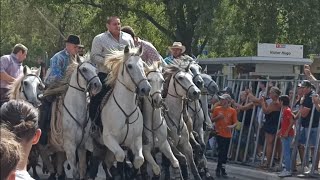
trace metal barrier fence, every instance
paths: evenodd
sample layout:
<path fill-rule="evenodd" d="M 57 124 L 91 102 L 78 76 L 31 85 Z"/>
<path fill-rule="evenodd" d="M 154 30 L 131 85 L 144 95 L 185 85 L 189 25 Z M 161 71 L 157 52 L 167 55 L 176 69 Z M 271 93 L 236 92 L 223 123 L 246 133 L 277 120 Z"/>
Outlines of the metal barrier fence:
<path fill-rule="evenodd" d="M 266 169 L 273 171 L 278 171 L 282 170 L 282 166 L 283 154 L 281 149 L 280 153 L 278 149 L 282 145 L 277 142 L 281 139 L 274 135 L 272 145 L 268 144 L 264 137 L 263 127 L 263 123 L 258 121 L 259 115 L 259 106 L 254 106 L 252 109 L 252 113 L 249 127 L 244 127 L 246 114 L 248 110 L 245 110 L 242 116 L 240 129 L 235 129 L 233 130 L 228 153 L 229 161 L 235 163 L 240 163 L 246 165 L 257 167 L 263 165 L 266 155 L 266 146 L 272 146 L 272 153 L 270 161 Z M 295 169 L 297 160 L 301 160 L 301 168 L 296 172 L 299 174 L 304 174 L 304 176 L 319 177 L 317 172 L 319 163 L 318 157 L 319 155 L 320 131 L 320 125 L 312 130 L 317 129 L 316 137 L 311 136 L 312 125 L 314 120 L 314 115 L 317 110 L 314 104 L 310 111 L 311 115 L 309 125 L 308 127 L 301 127 L 301 114 L 298 118 L 295 124 L 294 129 L 295 133 L 293 142 L 291 146 L 292 151 L 291 160 L 293 165 L 292 168 Z M 227 86 L 231 88 L 234 96 L 234 100 L 238 103 L 240 103 L 240 92 L 246 89 L 250 89 L 256 98 L 260 98 L 261 94 L 259 89 L 261 83 L 265 84 L 266 88 L 272 86 L 276 86 L 281 90 L 282 94 L 287 94 L 291 91 L 293 95 L 290 100 L 290 106 L 293 111 L 296 111 L 300 108 L 295 104 L 298 91 L 298 85 L 302 80 L 277 80 L 235 79 L 229 80 L 222 76 L 216 78 L 217 82 L 222 88 Z M 307 132 L 305 145 L 298 144 L 301 134 L 302 130 Z M 314 88 L 315 92 L 319 92 L 319 87 L 320 81 L 313 81 Z M 282 117 L 282 108 L 281 110 L 277 126 L 277 130 L 279 130 Z M 316 138 L 316 145 L 311 147 L 311 138 Z M 213 153 L 207 153 L 207 158 L 213 158 Z M 275 162 L 276 153 L 278 155 L 279 161 Z M 249 98 L 247 97 L 245 104 L 249 102 Z M 299 151 L 301 153 L 299 157 L 297 155 Z M 310 156 L 311 153 L 311 163 L 309 162 Z M 304 148 L 304 152 L 300 150 Z"/>

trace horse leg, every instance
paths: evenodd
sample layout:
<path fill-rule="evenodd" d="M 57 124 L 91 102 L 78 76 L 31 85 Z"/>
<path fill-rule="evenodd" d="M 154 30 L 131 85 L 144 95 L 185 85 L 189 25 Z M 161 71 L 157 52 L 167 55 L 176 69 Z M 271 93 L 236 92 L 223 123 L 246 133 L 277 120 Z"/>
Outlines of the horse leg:
<path fill-rule="evenodd" d="M 151 153 L 151 147 L 148 145 L 144 146 L 143 147 L 143 154 L 147 162 L 151 164 L 153 173 L 157 176 L 160 176 L 160 172 L 161 170 L 159 166 L 154 159 Z"/>
<path fill-rule="evenodd" d="M 176 179 L 180 179 L 182 177 L 180 167 L 179 162 L 175 156 L 174 155 L 170 146 L 170 145 L 167 140 L 166 140 L 159 149 L 160 149 L 161 152 L 169 159 L 174 170 L 174 174 L 175 176 L 178 175 L 178 178 L 174 178 Z M 177 154 L 181 153 L 177 150 L 176 149 Z M 185 162 L 187 161 L 185 160 L 184 160 Z"/>
<path fill-rule="evenodd" d="M 56 163 L 57 168 L 58 180 L 65 180 L 66 178 L 66 176 L 64 168 L 64 163 L 66 160 L 66 156 L 65 152 L 57 152 L 56 155 L 57 160 Z"/>
<path fill-rule="evenodd" d="M 115 156 L 116 160 L 119 162 L 123 162 L 125 158 L 125 154 L 123 150 L 120 146 L 118 142 L 111 136 L 113 135 L 107 134 L 103 134 L 103 141 L 104 143 L 108 148 Z"/>
<path fill-rule="evenodd" d="M 79 174 L 77 170 L 76 154 L 75 154 L 77 150 L 75 144 L 75 142 L 72 142 L 68 140 L 70 138 L 63 138 L 65 139 L 64 144 L 64 148 L 66 153 L 67 159 L 72 171 L 73 175 L 73 179 L 77 179 L 79 178 Z"/>
<path fill-rule="evenodd" d="M 180 149 L 183 154 L 185 155 L 187 160 L 190 167 L 195 180 L 201 180 L 202 178 L 200 176 L 197 168 L 194 161 L 193 152 L 191 145 L 188 141 L 187 143 L 183 144 Z"/>
<path fill-rule="evenodd" d="M 45 146 L 43 145 L 37 144 L 36 146 L 38 147 L 40 156 L 42 160 L 43 166 L 43 173 L 46 173 L 46 171 L 50 174 L 50 178 L 51 177 L 55 176 L 55 172 L 56 173 L 52 162 L 49 157 L 50 157 L 50 156 L 46 150 Z"/>
<path fill-rule="evenodd" d="M 135 168 L 135 169 L 139 169 L 144 162 L 144 157 L 142 151 L 143 147 L 142 149 L 142 136 L 138 137 L 136 137 L 136 139 L 134 143 L 133 143 L 131 148 L 132 152 L 134 155 L 134 159 L 133 164 Z"/>
<path fill-rule="evenodd" d="M 86 160 L 86 149 L 82 148 L 79 148 L 77 151 L 79 159 L 79 167 L 80 175 L 80 179 L 85 179 L 86 177 L 86 171 L 87 167 Z"/>

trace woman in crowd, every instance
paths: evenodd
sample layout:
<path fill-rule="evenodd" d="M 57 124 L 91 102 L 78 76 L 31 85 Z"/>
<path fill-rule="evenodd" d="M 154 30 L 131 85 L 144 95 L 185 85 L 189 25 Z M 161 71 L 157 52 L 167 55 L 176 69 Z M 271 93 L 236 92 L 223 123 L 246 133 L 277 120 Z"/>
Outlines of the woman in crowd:
<path fill-rule="evenodd" d="M 6 124 L 9 130 L 14 133 L 17 137 L 17 139 L 20 144 L 22 148 L 22 155 L 16 169 L 16 180 L 34 180 L 29 174 L 26 169 L 28 161 L 28 158 L 32 145 L 37 144 L 41 134 L 41 130 L 38 127 L 38 113 L 37 109 L 32 106 L 32 105 L 25 101 L 19 100 L 10 100 L 2 105 L 0 110 L 1 118 L 1 124 Z"/>

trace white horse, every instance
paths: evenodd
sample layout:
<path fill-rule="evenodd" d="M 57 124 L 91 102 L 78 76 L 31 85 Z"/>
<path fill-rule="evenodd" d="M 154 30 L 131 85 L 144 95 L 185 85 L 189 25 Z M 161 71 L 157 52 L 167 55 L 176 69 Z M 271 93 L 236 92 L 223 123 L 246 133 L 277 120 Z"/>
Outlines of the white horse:
<path fill-rule="evenodd" d="M 161 70 L 158 69 L 157 65 L 154 65 L 150 68 L 146 68 L 146 75 L 151 87 L 150 95 L 143 98 L 143 107 L 142 111 L 143 115 L 143 124 L 144 128 L 143 133 L 143 154 L 147 162 L 151 164 L 153 172 L 157 177 L 160 176 L 160 172 L 161 170 L 159 166 L 154 159 L 151 153 L 155 148 L 159 148 L 160 151 L 169 159 L 171 163 L 173 168 L 178 170 L 179 175 L 180 173 L 179 162 L 173 154 L 169 143 L 167 139 L 167 125 L 165 120 L 162 114 L 162 106 L 163 100 L 161 94 L 162 88 L 163 90 L 163 85 L 164 79 L 162 75 Z M 160 65 L 160 63 L 157 64 Z"/>
<path fill-rule="evenodd" d="M 138 95 L 143 96 L 149 95 L 151 87 L 147 80 L 143 69 L 145 65 L 141 59 L 140 54 L 142 53 L 142 49 L 136 50 L 131 50 L 127 47 L 125 47 L 124 52 L 114 52 L 113 55 L 106 57 L 106 61 L 105 66 L 110 72 L 107 83 L 113 87 L 113 91 L 105 105 L 103 107 L 101 113 L 101 118 L 103 126 L 102 141 L 114 155 L 117 162 L 123 162 L 125 158 L 125 153 L 121 147 L 122 145 L 130 148 L 135 156 L 133 164 L 136 169 L 140 168 L 144 161 L 144 157 L 142 151 L 142 141 L 143 119 L 142 114 L 137 104 Z"/>
<path fill-rule="evenodd" d="M 38 97 L 41 94 L 45 87 L 42 81 L 39 76 L 41 71 L 41 69 L 35 69 L 31 70 L 28 66 L 24 66 L 23 71 L 23 76 L 22 76 L 15 80 L 13 84 L 11 86 L 9 93 L 9 98 L 12 99 L 22 99 L 32 104 L 36 107 L 38 107 L 41 103 Z"/>
<path fill-rule="evenodd" d="M 86 146 L 87 141 L 90 143 L 89 135 L 90 125 L 88 110 L 88 97 L 87 92 L 91 96 L 93 96 L 100 92 L 102 85 L 97 75 L 95 66 L 89 62 L 86 61 L 78 65 L 77 69 L 72 73 L 70 81 L 68 85 L 69 86 L 63 100 L 63 117 L 62 121 L 63 127 L 63 148 L 66 153 L 68 162 L 70 166 L 73 171 L 73 178 L 79 178 L 78 168 L 80 171 L 80 179 L 84 179 L 86 176 L 86 150 L 91 148 Z M 76 158 L 76 153 L 78 153 L 79 161 L 79 167 L 77 167 Z"/>
<path fill-rule="evenodd" d="M 169 110 L 165 115 L 166 121 L 170 130 L 168 134 L 172 140 L 172 148 L 176 148 L 185 156 L 193 174 L 195 180 L 201 180 L 201 179 L 194 161 L 193 150 L 189 141 L 189 133 L 186 125 L 183 119 L 183 113 L 185 106 L 186 101 L 199 99 L 200 91 L 195 85 L 192 81 L 192 75 L 188 72 L 186 72 L 177 67 L 173 66 L 168 66 L 165 72 L 165 77 L 170 76 L 169 83 L 167 96 L 165 102 Z M 184 178 L 186 178 L 188 172 L 184 172 L 188 169 L 181 169 Z"/>

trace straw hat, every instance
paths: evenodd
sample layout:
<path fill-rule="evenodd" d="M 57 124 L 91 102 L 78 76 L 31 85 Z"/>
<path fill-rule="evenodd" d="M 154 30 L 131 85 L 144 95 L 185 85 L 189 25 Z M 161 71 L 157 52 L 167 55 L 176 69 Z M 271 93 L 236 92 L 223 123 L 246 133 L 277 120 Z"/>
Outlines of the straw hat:
<path fill-rule="evenodd" d="M 182 44 L 181 42 L 174 42 L 172 46 L 168 47 L 170 51 L 173 49 L 181 49 L 181 53 L 184 53 L 186 49 L 187 48 L 183 45 Z"/>

